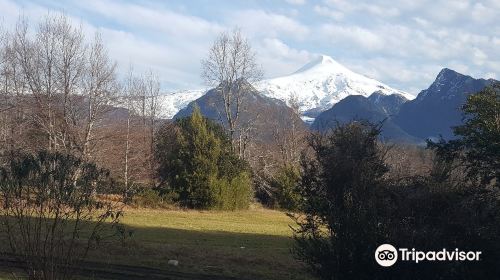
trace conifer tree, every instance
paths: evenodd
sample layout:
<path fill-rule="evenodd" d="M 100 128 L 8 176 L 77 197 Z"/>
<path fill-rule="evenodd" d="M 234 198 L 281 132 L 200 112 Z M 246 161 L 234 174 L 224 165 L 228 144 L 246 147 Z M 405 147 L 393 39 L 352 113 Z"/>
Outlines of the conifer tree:
<path fill-rule="evenodd" d="M 250 197 L 250 177 L 247 163 L 239 158 L 231 148 L 231 141 L 221 126 L 203 117 L 198 107 L 195 108 L 191 116 L 177 121 L 175 126 L 176 132 L 173 140 L 164 136 L 160 136 L 158 149 L 160 166 L 159 171 L 160 178 L 164 184 L 168 184 L 168 189 L 177 194 L 179 203 L 184 206 L 193 208 L 214 209 L 230 209 L 247 208 Z"/>

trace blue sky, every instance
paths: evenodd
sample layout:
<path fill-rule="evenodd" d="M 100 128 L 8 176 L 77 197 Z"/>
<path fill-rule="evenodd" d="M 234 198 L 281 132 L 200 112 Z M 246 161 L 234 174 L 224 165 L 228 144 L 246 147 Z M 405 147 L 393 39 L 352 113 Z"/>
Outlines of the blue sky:
<path fill-rule="evenodd" d="M 265 77 L 274 77 L 292 73 L 320 53 L 329 55 L 352 70 L 414 94 L 427 87 L 442 67 L 447 67 L 475 77 L 493 78 L 500 79 L 500 1 L 432 0 L 371 0 L 352 1 L 346 0 L 242 0 L 140 1 L 96 0 L 76 1 L 36 0 L 28 1 L 0 0 L 0 16 L 6 29 L 13 27 L 20 13 L 26 15 L 34 24 L 50 11 L 63 11 L 91 37 L 97 31 L 101 32 L 111 55 L 118 63 L 120 72 L 124 73 L 131 63 L 137 71 L 153 70 L 159 73 L 164 90 L 191 89 L 204 87 L 200 75 L 200 60 L 206 56 L 208 48 L 215 37 L 221 32 L 238 26 L 250 40 L 264 69 Z"/>

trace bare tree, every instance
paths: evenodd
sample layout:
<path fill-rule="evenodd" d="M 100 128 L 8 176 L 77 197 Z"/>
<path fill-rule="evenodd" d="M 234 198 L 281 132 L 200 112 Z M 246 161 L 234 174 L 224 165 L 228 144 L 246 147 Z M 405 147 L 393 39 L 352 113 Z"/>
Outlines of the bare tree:
<path fill-rule="evenodd" d="M 28 89 L 25 78 L 22 74 L 22 66 L 16 58 L 18 54 L 15 47 L 15 33 L 10 33 L 6 31 L 0 34 L 1 39 L 0 48 L 0 74 L 1 78 L 0 83 L 0 122 L 1 128 L 0 132 L 1 138 L 0 153 L 5 156 L 7 151 L 16 149 L 21 147 L 26 140 L 23 136 L 29 129 L 26 127 L 28 123 L 26 114 L 24 114 L 25 108 L 28 102 L 24 102 L 23 96 Z"/>
<path fill-rule="evenodd" d="M 38 98 L 34 98 L 33 89 L 38 89 L 37 93 L 42 91 L 37 87 L 39 79 L 35 78 L 36 68 L 36 59 L 34 49 L 35 41 L 28 36 L 28 24 L 26 18 L 20 18 L 13 32 L 7 32 L 3 33 L 2 43 L 1 47 L 2 59 L 2 106 L 4 123 L 2 136 L 5 143 L 4 147 L 6 151 L 22 148 L 27 149 L 26 145 L 29 141 L 26 136 L 36 127 L 36 131 L 45 131 L 49 126 L 46 122 L 40 123 L 44 118 L 40 112 L 41 109 L 34 107 L 40 102 L 40 107 L 47 108 L 46 99 Z M 48 139 L 54 139 L 53 135 L 49 136 L 44 132 L 44 139 L 37 137 L 38 145 L 50 146 Z M 28 94 L 33 98 L 26 98 Z"/>
<path fill-rule="evenodd" d="M 126 152 L 127 180 L 133 176 L 152 183 L 155 166 L 152 155 L 154 148 L 154 135 L 158 125 L 160 84 L 158 76 L 151 71 L 141 76 L 133 77 L 132 85 L 126 91 L 134 96 L 127 98 L 131 102 L 127 107 L 134 107 L 127 121 L 127 134 L 119 132 L 120 124 L 108 121 L 107 117 L 114 117 L 113 110 L 120 111 L 116 108 L 121 85 L 117 82 L 115 62 L 111 60 L 99 34 L 89 40 L 83 34 L 81 27 L 72 25 L 67 16 L 49 14 L 37 25 L 30 24 L 24 16 L 20 18 L 14 29 L 1 33 L 0 50 L 0 155 L 3 159 L 10 151 L 19 150 L 34 152 L 43 149 L 71 154 L 88 160 L 92 160 L 118 170 L 117 175 L 122 177 L 123 148 L 115 146 L 124 144 Z M 115 156 L 106 155 L 107 151 L 117 152 Z"/>
<path fill-rule="evenodd" d="M 134 114 L 134 103 L 136 100 L 134 92 L 134 80 L 133 71 L 132 67 L 130 67 L 123 92 L 124 94 L 124 100 L 127 111 L 126 128 L 125 142 L 124 161 L 124 180 L 125 190 L 128 194 L 129 186 L 129 161 L 131 145 L 130 141 L 131 125 L 132 118 Z"/>
<path fill-rule="evenodd" d="M 239 117 L 244 105 L 242 95 L 247 91 L 252 83 L 258 80 L 262 77 L 262 72 L 256 61 L 256 55 L 253 51 L 248 41 L 241 33 L 239 29 L 234 29 L 231 34 L 225 32 L 219 35 L 209 50 L 208 57 L 202 61 L 202 76 L 207 84 L 215 88 L 220 95 L 223 101 L 225 117 L 230 136 L 233 142 L 233 150 L 242 150 L 238 147 L 243 144 L 235 138 L 237 130 L 239 129 Z"/>
<path fill-rule="evenodd" d="M 53 27 L 53 21 L 47 17 L 40 24 L 34 38 L 29 36 L 29 25 L 26 18 L 20 18 L 16 26 L 13 36 L 12 48 L 13 53 L 11 65 L 19 69 L 14 77 L 17 87 L 17 92 L 27 93 L 31 94 L 34 102 L 31 117 L 32 121 L 36 125 L 45 133 L 46 139 L 46 147 L 50 150 L 57 148 L 55 128 L 55 106 L 56 102 L 55 97 L 56 92 L 55 85 L 55 61 L 57 57 L 55 40 L 56 33 Z M 21 89 L 22 85 L 26 85 L 28 90 Z"/>
<path fill-rule="evenodd" d="M 157 130 L 157 121 L 159 117 L 160 108 L 160 104 L 158 99 L 160 95 L 160 84 L 158 75 L 151 70 L 150 70 L 144 75 L 142 75 L 138 78 L 134 78 L 134 91 L 136 96 L 132 97 L 138 101 L 139 112 L 142 122 L 143 147 L 144 147 L 143 153 L 145 157 L 148 167 L 148 175 L 151 187 L 154 185 L 154 180 L 155 166 L 154 164 L 155 134 Z"/>
<path fill-rule="evenodd" d="M 109 183 L 101 181 L 103 174 L 95 165 L 87 163 L 99 138 L 95 131 L 113 102 L 118 87 L 115 76 L 115 64 L 109 58 L 99 35 L 88 46 L 80 28 L 74 28 L 65 16 L 48 14 L 35 29 L 30 26 L 26 18 L 21 17 L 12 33 L 0 32 L 0 155 L 5 168 L 0 168 L 0 205 L 3 210 L 0 231 L 6 231 L 12 250 L 28 263 L 30 270 L 28 274 L 31 279 L 64 279 L 71 276 L 63 269 L 85 255 L 89 245 L 99 238 L 98 234 L 105 221 L 115 221 L 118 217 L 110 204 L 97 196 Z M 31 153 L 39 150 L 48 150 L 48 152 Z M 19 155 L 19 149 L 28 152 Z M 16 172 L 24 168 L 26 173 Z"/>
<path fill-rule="evenodd" d="M 257 130 L 255 125 L 257 121 L 261 117 L 259 113 L 253 119 L 249 119 L 245 121 L 240 124 L 237 136 L 238 137 L 237 141 L 238 145 L 238 153 L 239 157 L 243 159 L 247 159 L 251 156 L 250 153 L 250 147 L 254 139 L 255 133 L 256 135 Z"/>
<path fill-rule="evenodd" d="M 16 95 L 11 100 L 20 99 L 15 103 L 20 116 L 24 119 L 28 119 L 37 135 L 43 135 L 44 140 L 38 139 L 36 144 L 39 150 L 42 143 L 48 150 L 70 152 L 89 158 L 91 157 L 91 148 L 95 138 L 93 134 L 95 126 L 104 115 L 105 111 L 110 107 L 117 85 L 115 75 L 115 65 L 109 58 L 99 35 L 97 35 L 91 45 L 86 44 L 81 28 L 74 28 L 65 15 L 52 15 L 48 14 L 32 33 L 29 24 L 26 18 L 21 17 L 18 22 L 14 31 L 7 39 L 3 49 L 6 59 L 3 75 L 5 79 L 4 90 Z"/>
<path fill-rule="evenodd" d="M 130 169 L 132 145 L 132 132 L 134 120 L 139 121 L 139 129 L 142 130 L 141 136 L 143 140 L 135 145 L 136 149 L 140 149 L 144 162 L 143 170 L 145 170 L 150 184 L 154 186 L 154 176 L 156 167 L 154 160 L 155 138 L 157 130 L 160 108 L 160 104 L 158 100 L 160 93 L 160 84 L 158 76 L 150 69 L 145 75 L 137 76 L 130 70 L 123 89 L 125 106 L 127 109 L 127 120 L 125 138 L 124 176 L 126 190 L 129 187 Z"/>
<path fill-rule="evenodd" d="M 76 96 L 80 88 L 82 78 L 85 72 L 85 63 L 87 47 L 84 43 L 84 37 L 81 28 L 73 28 L 71 24 L 65 16 L 60 16 L 53 27 L 57 30 L 58 36 L 58 55 L 56 67 L 57 85 L 62 101 L 62 113 L 63 125 L 59 133 L 60 142 L 64 144 L 64 150 L 72 150 L 72 143 L 75 142 L 73 138 L 75 133 L 78 129 L 78 122 L 79 118 L 78 109 L 78 99 Z"/>
<path fill-rule="evenodd" d="M 305 133 L 304 129 L 300 129 L 302 124 L 299 118 L 275 120 L 275 128 L 273 132 L 273 136 L 275 144 L 279 151 L 281 158 L 282 164 L 285 165 L 297 166 L 300 158 L 300 154 L 303 149 L 305 141 Z M 298 116 L 300 115 L 298 100 L 296 96 L 292 96 L 288 101 L 288 106 L 292 109 L 294 114 Z"/>
<path fill-rule="evenodd" d="M 9 69 L 7 61 L 8 59 L 8 34 L 4 31 L 3 26 L 0 25 L 0 92 L 0 156 L 4 154 L 6 149 L 8 145 L 8 141 L 10 137 L 9 128 L 10 119 L 8 114 L 11 108 L 9 94 Z"/>
<path fill-rule="evenodd" d="M 118 91 L 118 86 L 115 73 L 116 63 L 111 61 L 103 44 L 101 36 L 97 32 L 89 53 L 86 64 L 87 70 L 84 76 L 84 80 L 83 85 L 85 102 L 87 106 L 87 116 L 84 125 L 83 136 L 80 145 L 82 155 L 86 158 L 90 158 L 92 144 L 95 139 L 93 133 L 96 124 L 111 107 Z"/>
<path fill-rule="evenodd" d="M 157 130 L 157 125 L 158 113 L 160 109 L 159 106 L 158 98 L 160 94 L 160 84 L 159 80 L 158 75 L 154 74 L 152 70 L 150 70 L 146 77 L 145 82 L 146 88 L 146 92 L 148 103 L 148 115 L 149 137 L 149 147 L 148 156 L 150 179 L 150 185 L 153 186 L 155 185 L 154 179 L 155 169 L 154 159 L 155 143 L 155 134 Z"/>

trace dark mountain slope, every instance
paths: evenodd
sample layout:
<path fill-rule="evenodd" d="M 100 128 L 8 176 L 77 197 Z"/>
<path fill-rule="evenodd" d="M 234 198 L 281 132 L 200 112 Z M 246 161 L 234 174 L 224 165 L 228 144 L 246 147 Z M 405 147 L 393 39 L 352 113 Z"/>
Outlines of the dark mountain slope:
<path fill-rule="evenodd" d="M 393 116 L 398 113 L 403 103 L 405 103 L 409 100 L 403 96 L 399 94 L 392 94 L 388 95 L 384 94 L 380 91 L 375 91 L 377 92 L 372 93 L 368 98 L 372 103 L 378 106 L 389 116 Z"/>
<path fill-rule="evenodd" d="M 246 91 L 242 95 L 242 103 L 241 114 L 238 122 L 241 127 L 251 127 L 252 135 L 256 140 L 267 142 L 273 141 L 273 134 L 277 126 L 286 128 L 290 127 L 290 123 L 293 121 L 300 124 L 300 129 L 307 129 L 305 125 L 297 114 L 296 114 L 282 101 L 263 96 L 251 86 L 249 84 Z M 174 117 L 174 119 L 188 116 L 192 113 L 195 103 L 199 107 L 202 114 L 206 117 L 226 125 L 225 112 L 222 98 L 216 90 L 213 89 L 208 91 L 205 95 L 192 102 L 185 108 L 179 111 Z"/>
<path fill-rule="evenodd" d="M 399 96 L 387 95 L 379 96 L 378 92 L 367 98 L 360 95 L 355 95 L 349 96 L 337 103 L 330 109 L 320 114 L 313 123 L 312 128 L 321 131 L 325 131 L 333 127 L 338 123 L 346 123 L 355 120 L 367 120 L 374 123 L 383 122 L 382 133 L 382 139 L 390 141 L 410 142 L 415 143 L 421 141 L 409 135 L 395 124 L 392 121 L 390 113 L 397 111 L 403 100 Z"/>
<path fill-rule="evenodd" d="M 394 122 L 407 132 L 416 137 L 424 139 L 441 135 L 446 138 L 453 138 L 452 127 L 461 124 L 461 113 L 460 108 L 465 101 L 468 95 L 478 92 L 488 85 L 492 84 L 495 80 L 476 79 L 446 68 L 441 70 L 436 79 L 429 88 L 420 92 L 417 98 L 402 105 L 400 111 L 394 118 Z"/>

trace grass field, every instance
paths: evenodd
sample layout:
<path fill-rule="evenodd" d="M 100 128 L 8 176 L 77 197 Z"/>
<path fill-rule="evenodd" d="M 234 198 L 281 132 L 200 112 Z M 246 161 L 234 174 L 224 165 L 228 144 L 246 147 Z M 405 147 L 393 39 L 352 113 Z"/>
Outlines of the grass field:
<path fill-rule="evenodd" d="M 240 279 L 311 279 L 304 266 L 292 257 L 290 250 L 293 244 L 290 226 L 293 222 L 285 213 L 259 208 L 242 211 L 197 211 L 141 209 L 126 208 L 122 221 L 126 228 L 132 235 L 124 239 L 114 238 L 99 244 L 99 248 L 90 252 L 88 260 L 101 263 L 156 268 L 180 273 L 203 274 L 233 277 Z M 174 259 L 179 261 L 178 267 L 168 265 L 168 261 Z M 0 271 L 0 279 L 7 279 L 10 273 Z"/>
<path fill-rule="evenodd" d="M 231 276 L 243 279 L 310 279 L 303 266 L 292 258 L 290 250 L 292 244 L 291 233 L 289 226 L 293 222 L 283 212 L 259 209 L 231 212 L 203 211 L 183 211 L 140 209 L 126 209 L 123 222 L 133 233 L 131 238 L 127 238 L 123 244 L 117 241 L 102 244 L 101 249 L 91 254 L 91 258 L 113 263 L 126 264 L 200 273 Z M 179 261 L 179 266 L 175 267 L 167 265 L 169 259 L 175 259 Z"/>

